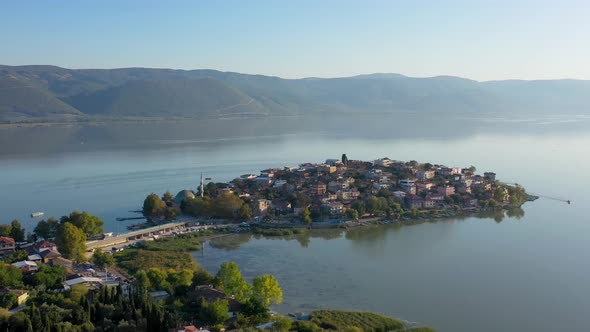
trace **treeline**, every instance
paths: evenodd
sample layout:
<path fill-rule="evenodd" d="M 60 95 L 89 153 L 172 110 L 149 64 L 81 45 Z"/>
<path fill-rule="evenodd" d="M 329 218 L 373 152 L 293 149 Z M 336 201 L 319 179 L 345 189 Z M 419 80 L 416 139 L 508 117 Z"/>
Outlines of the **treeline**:
<path fill-rule="evenodd" d="M 85 211 L 84 212 L 74 211 L 68 215 L 60 217 L 59 222 L 55 217 L 40 221 L 35 228 L 34 233 L 37 238 L 42 238 L 48 240 L 54 240 L 60 253 L 66 258 L 81 262 L 86 261 L 85 253 L 86 251 L 86 242 L 88 238 L 95 237 L 103 233 L 104 222 L 99 217 L 92 215 Z"/>
<path fill-rule="evenodd" d="M 54 241 L 63 257 L 80 262 L 85 261 L 86 243 L 87 239 L 95 237 L 103 233 L 104 222 L 98 217 L 85 212 L 74 211 L 68 215 L 62 216 L 59 220 L 53 217 L 39 221 L 32 233 L 25 235 L 25 230 L 18 220 L 14 220 L 9 224 L 4 224 L 0 225 L 0 236 L 12 237 L 16 242 L 34 242 L 40 239 L 44 239 L 50 241 Z M 28 254 L 26 251 L 17 249 L 14 253 L 2 255 L 1 260 L 6 263 L 13 263 L 13 262 L 27 259 Z"/>
<path fill-rule="evenodd" d="M 12 238 L 17 242 L 22 242 L 26 240 L 25 230 L 22 226 L 22 225 L 19 221 L 15 219 L 9 224 L 4 224 L 0 225 L 0 236 L 8 237 Z"/>
<path fill-rule="evenodd" d="M 119 331 L 146 331 L 163 332 L 178 326 L 178 321 L 175 317 L 173 312 L 168 312 L 160 305 L 154 302 L 145 289 L 134 288 L 129 297 L 124 295 L 122 287 L 103 287 L 95 292 L 90 292 L 83 286 L 75 286 L 68 292 L 41 292 L 30 301 L 25 309 L 13 315 L 0 315 L 0 331 L 39 331 L 62 332 Z"/>
<path fill-rule="evenodd" d="M 175 206 L 171 194 L 167 192 L 162 198 L 154 193 L 148 195 L 144 201 L 143 208 L 144 215 L 152 217 L 164 217 L 168 219 L 173 219 L 179 212 L 194 216 L 241 220 L 248 220 L 252 218 L 252 211 L 249 205 L 241 198 L 234 194 L 229 192 L 225 192 L 218 195 L 183 199 L 180 206 Z"/>

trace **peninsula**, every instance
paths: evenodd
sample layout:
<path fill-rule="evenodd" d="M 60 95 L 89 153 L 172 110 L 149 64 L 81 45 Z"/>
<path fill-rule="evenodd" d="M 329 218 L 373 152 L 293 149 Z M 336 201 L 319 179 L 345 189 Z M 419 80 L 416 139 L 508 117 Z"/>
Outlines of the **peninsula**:
<path fill-rule="evenodd" d="M 522 185 L 499 182 L 494 172 L 485 172 L 481 175 L 476 173 L 476 167 L 456 167 L 413 161 L 406 162 L 383 158 L 371 162 L 367 161 L 349 160 L 344 153 L 341 159 L 328 159 L 323 163 L 305 163 L 295 167 L 272 168 L 263 170 L 258 174 L 244 174 L 228 183 L 211 181 L 205 184 L 203 180 L 196 191 L 183 190 L 174 197 L 169 191 L 161 198 L 154 193 L 147 197 L 144 203 L 144 214 L 154 219 L 163 218 L 171 219 L 179 214 L 240 222 L 253 222 L 257 224 L 271 224 L 338 225 L 365 219 L 402 220 L 425 217 L 447 217 L 455 215 L 515 208 L 537 197 L 527 194 Z"/>

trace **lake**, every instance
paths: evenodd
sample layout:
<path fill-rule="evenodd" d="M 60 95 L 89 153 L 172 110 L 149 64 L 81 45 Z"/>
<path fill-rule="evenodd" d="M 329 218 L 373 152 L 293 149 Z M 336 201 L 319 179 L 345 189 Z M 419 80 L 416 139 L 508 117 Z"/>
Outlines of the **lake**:
<path fill-rule="evenodd" d="M 201 172 L 216 181 L 227 181 L 241 174 L 252 173 L 264 168 L 322 161 L 346 153 L 350 159 L 374 160 L 381 157 L 447 164 L 451 166 L 477 166 L 478 172 L 495 171 L 501 180 L 522 184 L 532 193 L 554 198 L 571 199 L 572 205 L 547 197 L 525 204 L 523 216 L 506 217 L 501 220 L 469 218 L 401 227 L 392 226 L 358 229 L 345 234 L 334 231 L 315 233 L 310 237 L 287 239 L 266 239 L 244 235 L 207 244 L 204 257 L 195 253 L 197 261 L 214 273 L 222 261 L 233 260 L 239 264 L 247 278 L 266 273 L 276 274 L 284 290 L 284 303 L 274 308 L 282 312 L 309 311 L 315 308 L 336 308 L 374 311 L 431 326 L 442 332 L 485 331 L 586 331 L 590 320 L 586 314 L 590 309 L 589 263 L 590 243 L 588 151 L 590 145 L 589 116 L 573 114 L 543 115 L 464 114 L 447 117 L 440 115 L 418 116 L 408 113 L 400 115 L 370 114 L 354 117 L 309 117 L 217 120 L 131 124 L 0 129 L 0 219 L 5 223 L 17 217 L 31 230 L 37 222 L 29 217 L 30 212 L 43 211 L 48 216 L 60 216 L 76 209 L 86 210 L 103 218 L 109 231 L 122 232 L 128 223 L 115 221 L 116 217 L 132 216 L 131 210 L 138 210 L 147 194 L 197 188 Z"/>

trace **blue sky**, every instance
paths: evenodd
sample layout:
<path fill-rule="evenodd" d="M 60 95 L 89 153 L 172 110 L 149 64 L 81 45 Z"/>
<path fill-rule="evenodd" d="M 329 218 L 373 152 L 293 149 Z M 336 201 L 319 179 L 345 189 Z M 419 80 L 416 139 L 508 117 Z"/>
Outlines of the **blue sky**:
<path fill-rule="evenodd" d="M 0 64 L 51 64 L 71 68 L 161 67 L 184 69 L 204 68 L 290 77 L 334 77 L 377 72 L 393 72 L 413 76 L 455 75 L 480 80 L 517 78 L 524 79 L 569 78 L 590 79 L 590 1 L 552 1 L 418 0 L 396 1 L 347 0 L 283 1 L 276 0 L 196 1 L 21 1 L 13 0 L 0 3 Z"/>

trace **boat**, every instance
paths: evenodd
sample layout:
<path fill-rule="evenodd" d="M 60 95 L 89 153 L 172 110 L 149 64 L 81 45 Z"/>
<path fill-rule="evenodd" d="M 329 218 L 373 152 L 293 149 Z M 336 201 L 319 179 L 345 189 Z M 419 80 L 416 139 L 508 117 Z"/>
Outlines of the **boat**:
<path fill-rule="evenodd" d="M 44 212 L 33 212 L 35 213 L 31 213 L 31 218 L 38 218 L 44 216 Z"/>

